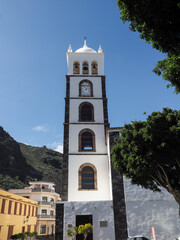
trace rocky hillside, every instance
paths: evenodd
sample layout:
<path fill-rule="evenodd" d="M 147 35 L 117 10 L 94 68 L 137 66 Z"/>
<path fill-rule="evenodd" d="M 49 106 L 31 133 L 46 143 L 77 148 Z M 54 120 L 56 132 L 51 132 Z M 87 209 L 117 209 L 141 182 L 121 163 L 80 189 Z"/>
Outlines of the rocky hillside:
<path fill-rule="evenodd" d="M 11 188 L 23 188 L 28 185 L 28 182 L 36 180 L 53 181 L 56 185 L 56 191 L 61 194 L 61 189 L 62 173 L 61 168 L 63 156 L 61 153 L 52 150 L 45 147 L 34 147 L 20 143 L 16 142 L 8 133 L 4 131 L 2 127 L 0 127 L 0 188 L 7 190 Z"/>

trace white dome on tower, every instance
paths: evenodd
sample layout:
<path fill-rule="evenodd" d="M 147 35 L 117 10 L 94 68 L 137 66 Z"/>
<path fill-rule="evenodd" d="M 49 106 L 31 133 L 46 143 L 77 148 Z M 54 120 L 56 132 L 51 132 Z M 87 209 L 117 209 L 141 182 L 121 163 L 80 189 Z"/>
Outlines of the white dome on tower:
<path fill-rule="evenodd" d="M 90 48 L 86 45 L 86 40 L 84 40 L 84 46 L 81 48 L 80 48 L 74 52 L 81 53 L 97 53 L 94 49 Z"/>

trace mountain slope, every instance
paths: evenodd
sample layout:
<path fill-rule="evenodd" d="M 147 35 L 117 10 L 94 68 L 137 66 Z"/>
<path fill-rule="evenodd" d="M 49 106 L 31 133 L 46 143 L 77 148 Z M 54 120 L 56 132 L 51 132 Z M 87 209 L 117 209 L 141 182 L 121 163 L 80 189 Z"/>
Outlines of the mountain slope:
<path fill-rule="evenodd" d="M 28 185 L 28 182 L 36 180 L 53 181 L 56 185 L 56 191 L 61 194 L 61 189 L 62 173 L 61 169 L 63 154 L 52 150 L 45 147 L 34 147 L 30 146 L 20 143 L 16 142 L 8 133 L 4 131 L 2 127 L 0 127 L 0 187 L 7 190 L 11 188 L 22 188 Z"/>

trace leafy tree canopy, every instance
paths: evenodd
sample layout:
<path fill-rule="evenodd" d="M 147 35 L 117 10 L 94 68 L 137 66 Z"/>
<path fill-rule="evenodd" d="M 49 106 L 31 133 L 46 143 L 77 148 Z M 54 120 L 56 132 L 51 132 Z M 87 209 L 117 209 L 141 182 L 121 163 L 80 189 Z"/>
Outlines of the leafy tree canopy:
<path fill-rule="evenodd" d="M 180 111 L 164 108 L 162 112 L 154 112 L 147 117 L 146 121 L 135 121 L 130 124 L 125 125 L 121 131 L 120 137 L 117 141 L 115 146 L 112 149 L 112 158 L 115 169 L 120 173 L 131 179 L 132 184 L 140 185 L 145 188 L 155 191 L 161 191 L 160 187 L 165 188 L 169 193 L 173 195 L 176 201 L 180 206 L 180 133 Z"/>
<path fill-rule="evenodd" d="M 83 235 L 84 240 L 86 240 L 86 239 L 88 235 L 88 234 L 92 233 L 93 229 L 93 226 L 89 223 L 84 225 L 79 225 L 78 227 L 74 227 L 74 230 L 70 229 L 67 229 L 66 234 L 67 236 L 73 239 L 76 235 L 81 234 Z"/>
<path fill-rule="evenodd" d="M 140 38 L 145 39 L 146 42 L 150 43 L 153 47 L 162 52 L 167 54 L 167 58 L 162 61 L 159 61 L 158 64 L 154 70 L 155 74 L 162 75 L 164 80 L 167 80 L 171 82 L 170 86 L 175 86 L 175 91 L 180 93 L 180 66 L 179 68 L 180 60 L 180 9 L 180 0 L 160 0 L 156 1 L 152 0 L 117 0 L 118 6 L 120 10 L 121 15 L 121 19 L 125 22 L 130 22 L 130 30 L 140 32 Z M 173 73 L 175 69 L 175 75 Z"/>

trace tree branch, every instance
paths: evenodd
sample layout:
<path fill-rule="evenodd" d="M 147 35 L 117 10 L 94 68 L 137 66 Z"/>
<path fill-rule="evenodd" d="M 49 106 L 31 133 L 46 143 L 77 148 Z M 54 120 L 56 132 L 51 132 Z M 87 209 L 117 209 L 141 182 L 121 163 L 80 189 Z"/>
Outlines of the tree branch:
<path fill-rule="evenodd" d="M 166 172 L 162 166 L 158 164 L 158 166 L 162 171 L 164 175 L 165 181 L 168 186 L 169 191 L 168 189 L 168 191 L 173 194 L 174 192 L 174 191 L 169 181 L 169 179 L 166 173 Z"/>

